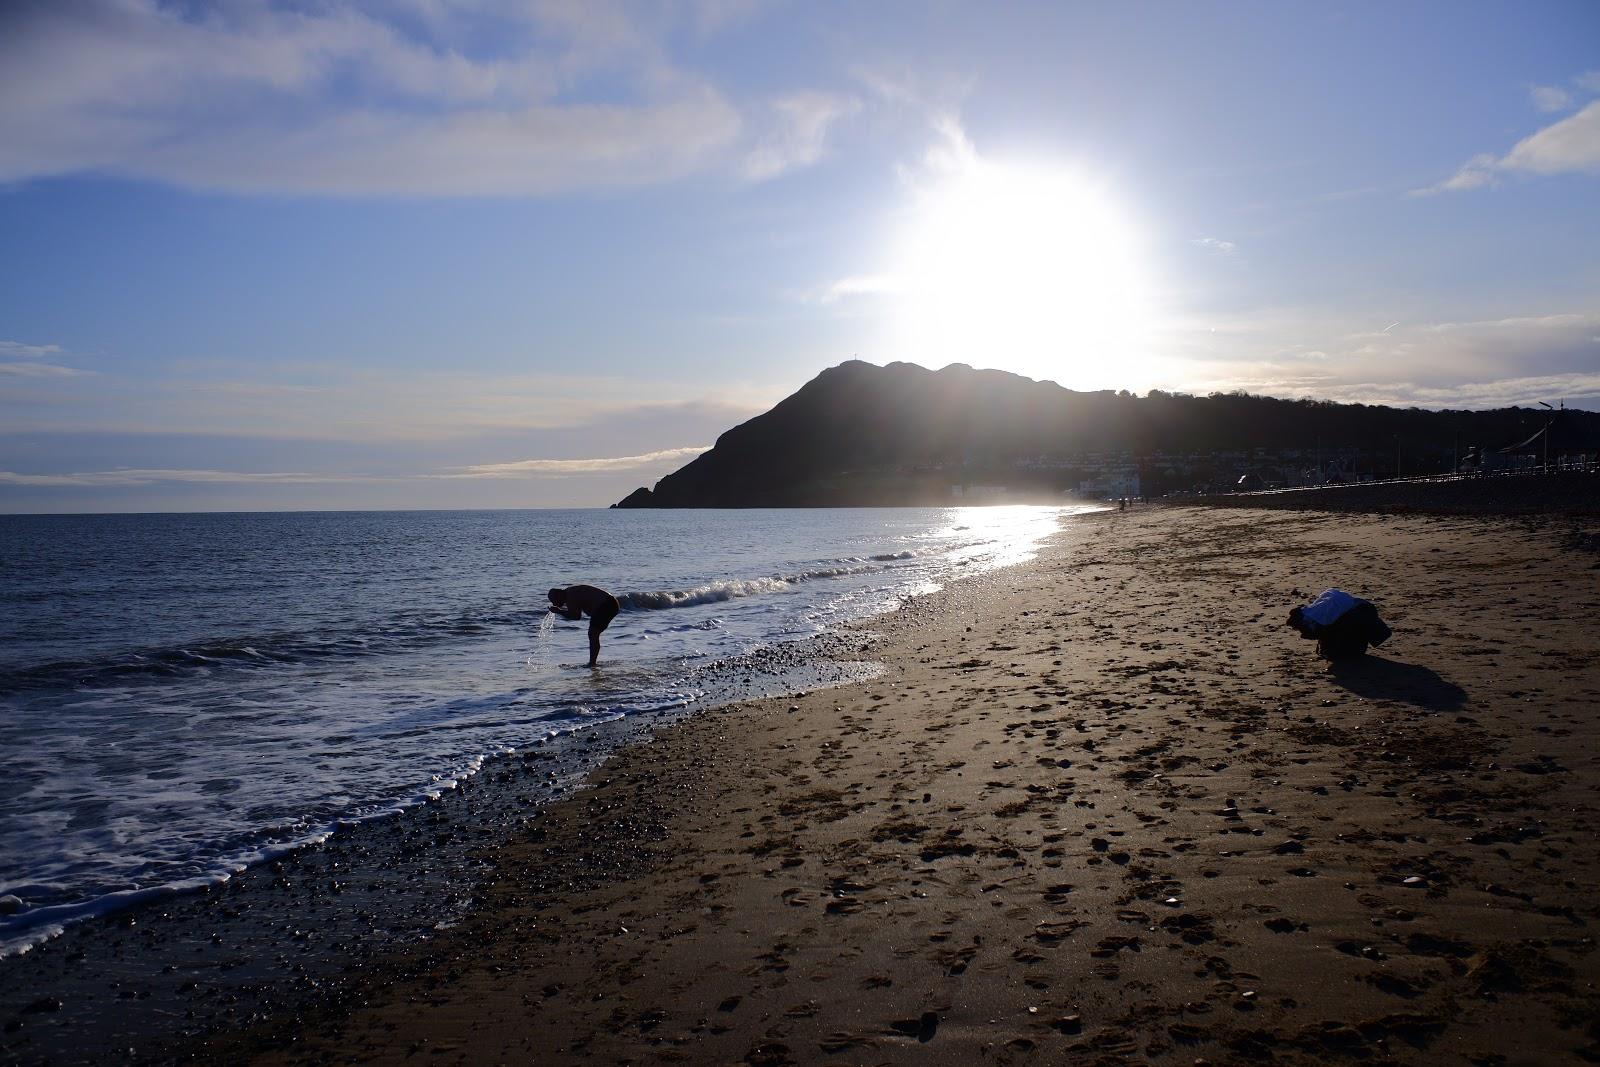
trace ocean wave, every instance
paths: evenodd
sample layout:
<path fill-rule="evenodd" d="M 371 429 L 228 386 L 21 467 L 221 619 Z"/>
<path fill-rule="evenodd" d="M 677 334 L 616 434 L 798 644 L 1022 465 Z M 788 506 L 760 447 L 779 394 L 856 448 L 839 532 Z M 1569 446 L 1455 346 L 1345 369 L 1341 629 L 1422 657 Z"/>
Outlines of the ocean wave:
<path fill-rule="evenodd" d="M 217 672 L 291 666 L 411 651 L 428 645 L 510 629 L 535 628 L 549 615 L 544 603 L 508 610 L 399 613 L 380 622 L 368 620 L 364 628 L 217 636 L 163 648 L 139 648 L 76 660 L 51 662 L 0 669 L 0 696 L 28 691 L 103 687 L 197 676 Z M 786 592 L 799 584 L 879 571 L 919 555 L 914 549 L 862 558 L 835 559 L 799 573 L 742 579 L 723 579 L 681 589 L 633 591 L 618 597 L 624 611 L 649 611 L 689 607 Z"/>
<path fill-rule="evenodd" d="M 352 628 L 214 636 L 167 647 L 150 647 L 110 652 L 102 656 L 0 668 L 0 697 L 28 691 L 94 688 L 201 676 L 220 671 L 245 671 L 407 652 L 430 645 L 509 629 L 536 628 L 548 617 L 547 606 L 538 601 L 525 608 L 467 611 L 398 613 L 384 620 L 365 620 Z M 722 579 L 683 589 L 636 591 L 618 597 L 624 611 L 646 611 L 695 606 L 784 592 L 802 583 L 878 571 L 888 562 L 910 557 L 899 553 L 872 558 L 878 562 L 857 559 L 838 560 L 795 574 L 745 579 Z"/>
<path fill-rule="evenodd" d="M 293 823 L 266 827 L 243 835 L 248 841 L 209 857 L 195 857 L 186 874 L 153 884 L 94 894 L 82 899 L 43 903 L 0 917 L 0 959 L 21 954 L 63 933 L 67 926 L 88 919 L 104 917 L 150 901 L 202 891 L 223 884 L 249 868 L 309 846 L 322 844 L 336 833 L 372 821 L 390 818 L 408 809 L 432 802 L 478 775 L 490 757 L 504 757 L 632 715 L 686 707 L 702 697 L 701 689 L 675 688 L 621 702 L 571 706 L 565 715 L 527 721 L 537 735 L 519 745 L 503 744 L 461 760 L 422 783 L 388 797 L 376 798 L 351 813 L 327 814 L 298 825 Z M 0 892 L 35 898 L 44 887 L 59 892 L 59 886 L 0 885 Z"/>
<path fill-rule="evenodd" d="M 40 689 L 91 687 L 196 676 L 220 670 L 245 670 L 337 660 L 407 651 L 430 644 L 483 634 L 504 627 L 535 626 L 546 613 L 542 604 L 536 609 L 480 613 L 403 614 L 365 629 L 289 632 L 208 638 L 163 648 L 140 648 L 77 660 L 55 661 L 0 670 L 0 695 Z"/>
<path fill-rule="evenodd" d="M 645 591 L 627 593 L 618 598 L 624 611 L 657 610 L 679 608 L 726 601 L 731 599 L 784 591 L 793 584 L 781 578 L 761 578 L 749 580 L 725 580 L 681 590 Z"/>
<path fill-rule="evenodd" d="M 348 628 L 199 637 L 177 646 L 127 649 L 76 659 L 0 667 L 0 697 L 31 691 L 108 687 L 202 676 L 221 671 L 247 671 L 407 652 L 433 644 L 517 628 L 537 628 L 549 615 L 543 602 L 530 602 L 528 606 L 481 611 L 402 612 L 381 620 L 365 619 Z M 624 611 L 650 611 L 697 606 L 791 591 L 798 584 L 877 572 L 938 550 L 909 549 L 827 561 L 799 573 L 715 580 L 686 588 L 634 591 L 618 597 Z"/>
<path fill-rule="evenodd" d="M 671 590 L 637 591 L 623 594 L 618 599 L 624 611 L 647 611 L 689 607 L 760 595 L 785 592 L 802 583 L 876 571 L 878 567 L 858 564 L 812 569 L 798 574 L 756 578 L 719 580 L 685 589 Z"/>

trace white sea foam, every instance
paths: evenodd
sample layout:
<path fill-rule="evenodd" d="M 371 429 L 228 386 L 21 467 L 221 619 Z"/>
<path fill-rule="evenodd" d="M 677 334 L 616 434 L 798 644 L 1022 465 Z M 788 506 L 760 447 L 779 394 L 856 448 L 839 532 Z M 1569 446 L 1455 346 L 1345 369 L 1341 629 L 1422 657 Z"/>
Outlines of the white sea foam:
<path fill-rule="evenodd" d="M 720 580 L 685 589 L 632 592 L 622 595 L 619 600 L 625 610 L 657 610 L 696 606 L 763 594 L 787 592 L 794 583 L 784 578 L 755 578 L 743 580 Z"/>
<path fill-rule="evenodd" d="M 737 580 L 730 579 L 718 580 L 685 589 L 630 592 L 618 597 L 624 610 L 658 610 L 689 607 L 747 597 L 790 592 L 798 584 L 875 572 L 882 569 L 851 560 L 843 565 L 816 568 L 793 574 Z M 911 557 L 898 554 L 873 558 L 886 560 Z"/>
<path fill-rule="evenodd" d="M 209 871 L 144 887 L 113 891 L 72 903 L 31 908 L 0 919 L 0 959 L 28 952 L 36 946 L 61 934 L 71 923 L 110 915 L 147 902 L 200 891 L 222 884 L 247 869 L 306 847 L 322 844 L 338 831 L 399 814 L 408 809 L 436 801 L 479 773 L 487 756 L 513 755 L 518 749 L 504 746 L 491 753 L 475 756 L 454 772 L 436 775 L 425 785 L 355 817 L 339 817 L 271 843 L 234 851 L 216 858 Z M 683 690 L 637 705 L 577 708 L 574 713 L 577 720 L 558 725 L 542 724 L 534 745 L 577 733 L 642 712 L 663 710 L 692 703 L 700 694 Z"/>

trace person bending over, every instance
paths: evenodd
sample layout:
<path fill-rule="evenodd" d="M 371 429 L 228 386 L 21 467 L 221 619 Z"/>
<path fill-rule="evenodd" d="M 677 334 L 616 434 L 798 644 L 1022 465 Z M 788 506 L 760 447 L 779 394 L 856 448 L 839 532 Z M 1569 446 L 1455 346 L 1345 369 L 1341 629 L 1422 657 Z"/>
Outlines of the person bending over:
<path fill-rule="evenodd" d="M 590 617 L 589 638 L 590 657 L 588 665 L 594 668 L 598 658 L 601 634 L 621 610 L 621 605 L 615 596 L 599 588 L 587 585 L 574 585 L 564 588 L 551 588 L 548 593 L 552 611 L 570 620 L 576 621 L 586 614 Z"/>
<path fill-rule="evenodd" d="M 1380 645 L 1392 635 L 1390 628 L 1382 620 L 1373 604 L 1339 589 L 1327 589 L 1307 606 L 1292 608 L 1286 624 L 1306 639 L 1317 639 L 1320 657 L 1331 661 L 1359 657 L 1365 654 L 1369 645 Z"/>

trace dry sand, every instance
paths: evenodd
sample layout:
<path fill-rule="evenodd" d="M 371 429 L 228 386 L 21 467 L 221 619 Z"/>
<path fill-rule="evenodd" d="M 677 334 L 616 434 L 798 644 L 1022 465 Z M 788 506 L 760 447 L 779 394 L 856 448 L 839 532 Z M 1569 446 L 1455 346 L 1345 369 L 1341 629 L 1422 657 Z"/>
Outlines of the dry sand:
<path fill-rule="evenodd" d="M 1355 1057 L 1375 1063 L 1572 1064 L 1600 1057 L 1597 745 L 1600 543 L 1576 522 L 1157 509 L 1076 519 L 1035 563 L 967 582 L 872 623 L 886 673 L 876 682 L 705 712 L 616 757 L 585 794 L 545 812 L 526 841 L 493 855 L 499 874 L 476 913 L 427 955 L 376 969 L 356 1011 L 206 1049 L 217 1057 L 427 1063 L 1318 1063 Z M 1396 634 L 1376 656 L 1331 670 L 1282 621 L 1289 608 L 1332 584 L 1375 600 Z"/>

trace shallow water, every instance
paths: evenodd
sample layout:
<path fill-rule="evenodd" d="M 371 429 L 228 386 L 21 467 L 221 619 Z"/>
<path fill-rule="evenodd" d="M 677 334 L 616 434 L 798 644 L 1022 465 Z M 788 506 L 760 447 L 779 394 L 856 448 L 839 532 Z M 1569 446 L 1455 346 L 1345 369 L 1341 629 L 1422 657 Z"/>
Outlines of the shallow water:
<path fill-rule="evenodd" d="M 0 794 L 0 893 L 22 897 L 28 910 L 0 918 L 0 952 L 17 950 L 65 922 L 162 887 L 204 884 L 269 855 L 321 838 L 338 824 L 377 816 L 450 788 L 489 755 L 630 714 L 718 699 L 713 664 L 838 628 L 965 573 L 1021 561 L 1056 527 L 1063 508 L 791 510 L 787 511 L 544 511 L 0 517 L 0 750 L 5 752 L 8 789 Z M 546 588 L 589 581 L 617 592 L 625 611 L 604 635 L 600 668 L 587 670 L 586 623 L 562 621 L 545 610 Z"/>

